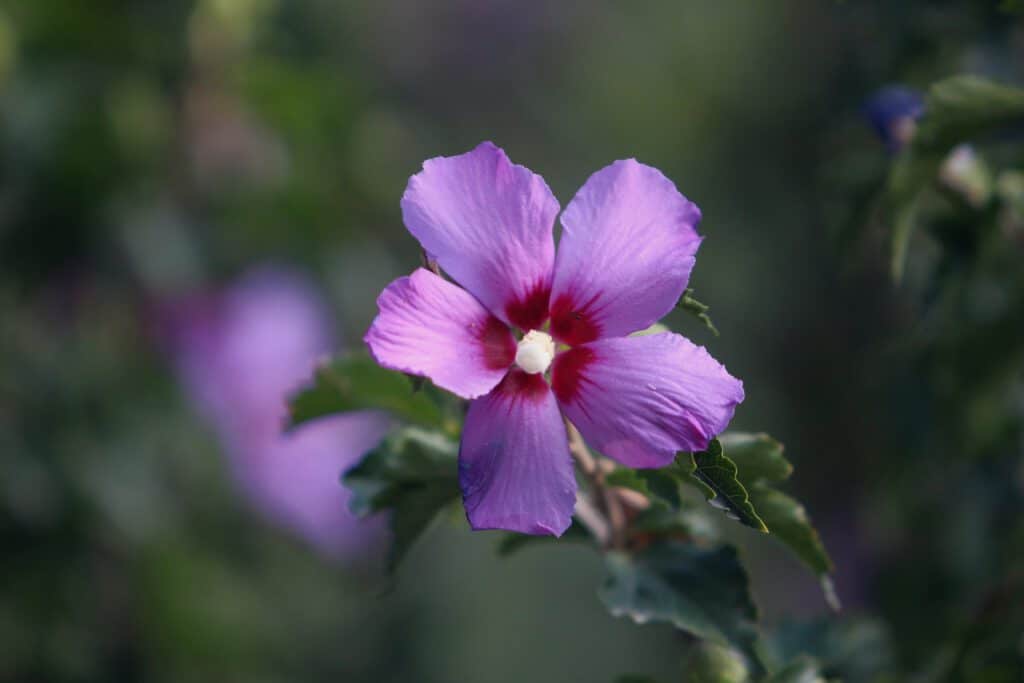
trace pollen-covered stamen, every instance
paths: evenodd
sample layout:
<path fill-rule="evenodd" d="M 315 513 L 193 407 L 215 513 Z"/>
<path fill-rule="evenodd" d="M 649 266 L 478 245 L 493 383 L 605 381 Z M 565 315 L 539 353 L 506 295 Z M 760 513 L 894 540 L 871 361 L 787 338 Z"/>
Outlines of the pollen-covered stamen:
<path fill-rule="evenodd" d="M 515 359 L 516 365 L 528 374 L 536 374 L 545 372 L 551 364 L 555 354 L 555 345 L 551 336 L 544 332 L 536 330 L 531 330 L 518 343 Z"/>

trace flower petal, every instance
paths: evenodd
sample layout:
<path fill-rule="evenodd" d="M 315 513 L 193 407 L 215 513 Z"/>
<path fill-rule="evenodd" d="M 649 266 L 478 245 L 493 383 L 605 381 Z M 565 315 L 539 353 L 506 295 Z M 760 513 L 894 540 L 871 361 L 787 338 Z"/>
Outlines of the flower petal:
<path fill-rule="evenodd" d="M 376 361 L 383 367 L 429 378 L 437 385 L 464 398 L 477 398 L 496 386 L 515 359 L 516 343 L 508 327 L 489 313 L 474 297 L 457 286 L 424 269 L 417 269 L 412 275 L 394 280 L 377 299 L 379 312 L 364 339 Z"/>
<path fill-rule="evenodd" d="M 576 483 L 565 428 L 555 399 L 543 377 L 514 369 L 493 392 L 472 402 L 466 418 L 460 450 L 460 484 L 468 520 L 473 529 L 504 529 L 528 534 L 560 536 L 570 525 L 575 502 Z"/>
<path fill-rule="evenodd" d="M 621 336 L 648 327 L 672 309 L 685 289 L 701 239 L 695 229 L 701 217 L 698 207 L 680 194 L 672 182 L 656 169 L 631 160 L 616 162 L 592 175 L 563 212 L 561 219 L 564 229 L 558 249 L 551 302 L 552 332 L 559 340 L 574 345 L 604 337 Z"/>
<path fill-rule="evenodd" d="M 504 152 L 488 141 L 469 152 L 458 156 L 433 158 L 424 162 L 422 171 L 411 178 L 401 203 L 405 225 L 425 249 L 449 275 L 475 296 L 498 318 L 526 330 L 539 328 L 546 319 L 554 258 L 553 223 L 560 207 L 542 177 L 521 166 L 512 164 Z"/>
<path fill-rule="evenodd" d="M 552 387 L 564 412 L 594 448 L 630 467 L 662 467 L 671 462 L 677 451 L 704 450 L 711 438 L 723 431 L 732 419 L 736 405 L 744 399 L 742 382 L 733 377 L 701 347 L 676 334 L 662 333 L 646 336 L 606 339 L 573 348 L 555 357 L 552 373 Z"/>
<path fill-rule="evenodd" d="M 301 536 L 329 556 L 345 557 L 370 548 L 385 536 L 384 519 L 357 519 L 348 510 L 349 491 L 338 484 L 341 474 L 381 441 L 390 424 L 389 418 L 382 413 L 360 412 L 326 417 L 307 424 L 288 434 L 275 434 L 273 438 L 247 438 L 244 434 L 227 444 L 236 475 L 255 506 L 271 520 Z"/>

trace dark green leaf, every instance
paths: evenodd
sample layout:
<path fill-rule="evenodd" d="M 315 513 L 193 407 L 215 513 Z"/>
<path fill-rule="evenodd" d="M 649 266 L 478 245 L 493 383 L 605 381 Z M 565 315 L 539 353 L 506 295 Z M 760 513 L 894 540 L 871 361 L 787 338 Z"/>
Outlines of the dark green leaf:
<path fill-rule="evenodd" d="M 833 565 L 817 532 L 812 525 L 803 506 L 793 498 L 775 489 L 760 485 L 750 487 L 750 498 L 771 534 L 775 535 L 818 575 L 827 574 L 833 572 Z"/>
<path fill-rule="evenodd" d="M 765 679 L 765 683 L 825 683 L 825 679 L 821 675 L 819 666 L 813 659 L 806 657 L 800 657 L 772 675 Z"/>
<path fill-rule="evenodd" d="M 658 683 L 658 681 L 652 677 L 640 674 L 627 674 L 616 677 L 615 683 Z"/>
<path fill-rule="evenodd" d="M 431 426 L 439 424 L 442 416 L 439 407 L 423 392 L 415 392 L 409 379 L 404 375 L 381 368 L 367 354 L 355 354 L 337 358 L 323 364 L 316 369 L 312 383 L 290 399 L 290 426 L 294 427 L 307 421 L 330 414 L 369 409 L 385 410 L 406 421 Z"/>
<path fill-rule="evenodd" d="M 780 482 L 786 480 L 792 473 L 793 467 L 784 456 L 784 446 L 766 433 L 755 433 L 728 432 L 718 437 L 723 450 L 736 465 L 740 481 L 749 486 L 761 481 L 770 482 Z"/>
<path fill-rule="evenodd" d="M 721 460 L 714 458 L 714 452 L 706 454 L 694 454 L 694 462 L 699 457 L 713 469 L 701 481 L 705 484 L 716 472 L 720 482 L 719 487 L 712 489 L 718 496 L 719 489 L 736 491 L 732 499 L 741 499 L 738 489 L 730 484 L 730 473 L 743 488 L 747 502 L 767 531 L 776 536 L 819 576 L 833 571 L 833 565 L 817 532 L 812 525 L 804 508 L 799 502 L 770 486 L 788 479 L 792 472 L 792 466 L 783 454 L 784 446 L 767 434 L 727 433 L 720 437 L 720 447 L 723 452 Z M 733 508 L 729 507 L 735 517 L 739 515 Z M 714 442 L 708 451 L 714 451 Z M 723 495 L 723 504 L 729 504 Z M 730 462 L 734 470 L 729 471 Z"/>
<path fill-rule="evenodd" d="M 509 533 L 504 535 L 498 545 L 497 551 L 500 556 L 508 556 L 526 547 L 531 547 L 538 544 L 550 544 L 558 542 L 589 541 L 592 536 L 574 519 L 570 526 L 559 539 L 548 535 L 540 536 L 516 533 Z"/>
<path fill-rule="evenodd" d="M 388 437 L 382 445 L 344 475 L 343 482 L 352 492 L 350 507 L 354 514 L 364 516 L 383 511 L 390 511 L 390 524 L 394 537 L 389 563 L 392 570 L 441 509 L 458 497 L 457 444 L 441 434 L 411 427 L 399 430 Z"/>
<path fill-rule="evenodd" d="M 730 646 L 743 653 L 752 666 L 759 669 L 761 665 L 755 646 L 758 639 L 757 612 L 749 593 L 748 580 L 733 548 L 703 549 L 689 544 L 672 541 L 658 544 L 635 556 L 617 552 L 606 555 L 606 566 L 609 574 L 600 591 L 600 597 L 613 615 L 628 617 L 640 624 L 651 622 L 666 622 L 697 637 L 725 646 Z"/>
<path fill-rule="evenodd" d="M 693 289 L 687 288 L 677 303 L 676 307 L 693 315 L 699 319 L 715 336 L 719 336 L 719 332 L 708 315 L 709 306 L 698 301 L 693 295 Z"/>
<path fill-rule="evenodd" d="M 766 533 L 768 529 L 759 516 L 750 500 L 746 489 L 737 477 L 737 466 L 724 454 L 721 444 L 717 439 L 712 439 L 706 451 L 692 453 L 689 472 L 692 481 L 704 492 L 705 496 L 712 505 L 721 509 L 730 517 L 739 521 L 745 525 Z"/>
<path fill-rule="evenodd" d="M 895 670 L 894 640 L 892 635 L 880 620 L 862 617 L 840 619 L 829 617 L 819 617 L 809 621 L 785 621 L 773 630 L 769 651 L 780 661 L 790 661 L 804 655 L 812 656 L 828 672 L 843 681 L 898 681 L 885 675 Z"/>
<path fill-rule="evenodd" d="M 659 470 L 636 470 L 620 467 L 608 474 L 605 479 L 606 483 L 611 486 L 627 488 L 638 492 L 651 499 L 659 499 L 672 506 L 678 507 L 680 503 L 679 488 L 678 480 L 667 471 Z"/>
<path fill-rule="evenodd" d="M 672 507 L 660 500 L 654 500 L 648 508 L 640 512 L 630 523 L 630 529 L 636 532 L 663 535 L 672 535 L 689 537 L 698 535 L 691 523 L 691 511 Z"/>

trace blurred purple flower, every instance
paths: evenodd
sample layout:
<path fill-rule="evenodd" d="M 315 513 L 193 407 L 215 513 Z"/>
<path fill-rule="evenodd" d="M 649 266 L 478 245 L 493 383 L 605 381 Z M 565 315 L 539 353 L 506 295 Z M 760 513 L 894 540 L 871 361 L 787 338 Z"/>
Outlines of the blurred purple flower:
<path fill-rule="evenodd" d="M 378 520 L 358 520 L 347 511 L 348 493 L 338 481 L 341 473 L 377 444 L 387 429 L 388 417 L 378 413 L 357 413 L 320 419 L 291 433 L 282 433 L 287 415 L 286 398 L 311 376 L 316 361 L 335 346 L 328 323 L 330 315 L 311 284 L 295 273 L 266 268 L 251 272 L 224 292 L 180 305 L 172 316 L 171 334 L 179 375 L 189 395 L 215 428 L 229 456 L 233 473 L 254 506 L 271 520 L 297 534 L 327 554 L 337 557 L 357 554 L 383 532 Z"/>
<path fill-rule="evenodd" d="M 915 133 L 917 120 L 925 113 L 926 103 L 923 95 L 917 90 L 902 85 L 891 85 L 879 90 L 865 103 L 863 111 L 869 122 L 891 153 L 896 153 L 909 143 Z"/>
<path fill-rule="evenodd" d="M 425 161 L 422 172 L 412 177 L 402 200 L 404 223 L 426 251 L 465 290 L 423 268 L 390 284 L 378 298 L 379 313 L 365 339 L 381 366 L 430 378 L 436 385 L 471 400 L 459 449 L 460 483 L 468 519 L 474 529 L 500 528 L 531 534 L 561 534 L 570 525 L 577 487 L 562 415 L 573 422 L 591 446 L 630 467 L 665 467 L 680 450 L 701 450 L 727 426 L 744 395 L 742 385 L 702 348 L 671 332 L 629 337 L 653 324 L 674 308 L 687 283 L 701 239 L 695 230 L 702 214 L 660 171 L 632 160 L 618 161 L 591 176 L 562 214 L 563 232 L 556 257 L 552 224 L 561 207 L 542 178 L 524 167 L 512 164 L 504 152 L 488 142 L 463 155 Z M 510 327 L 525 333 L 518 340 Z M 551 366 L 550 386 L 544 375 Z"/>

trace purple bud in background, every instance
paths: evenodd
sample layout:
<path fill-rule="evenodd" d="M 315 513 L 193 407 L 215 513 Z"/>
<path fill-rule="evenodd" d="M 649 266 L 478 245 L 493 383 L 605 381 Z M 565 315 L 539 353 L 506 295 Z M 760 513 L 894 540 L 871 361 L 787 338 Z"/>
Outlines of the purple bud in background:
<path fill-rule="evenodd" d="M 916 122 L 925 112 L 926 106 L 924 96 L 917 90 L 901 85 L 890 85 L 876 92 L 864 105 L 863 112 L 871 125 L 891 153 L 897 153 L 911 140 L 916 130 Z"/>
<path fill-rule="evenodd" d="M 309 281 L 294 272 L 266 267 L 252 271 L 221 293 L 189 300 L 171 315 L 173 348 L 179 377 L 193 403 L 217 431 L 239 484 L 253 505 L 271 521 L 295 533 L 332 557 L 350 557 L 363 551 L 384 533 L 379 520 L 357 520 L 348 511 L 348 493 L 339 482 L 340 475 L 380 441 L 388 426 L 388 417 L 379 413 L 356 413 L 319 419 L 287 434 L 283 432 L 287 416 L 286 398 L 311 377 L 315 363 L 335 347 L 328 310 Z"/>

